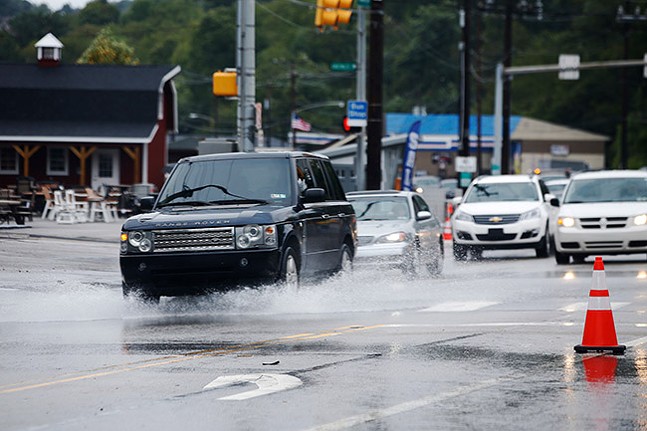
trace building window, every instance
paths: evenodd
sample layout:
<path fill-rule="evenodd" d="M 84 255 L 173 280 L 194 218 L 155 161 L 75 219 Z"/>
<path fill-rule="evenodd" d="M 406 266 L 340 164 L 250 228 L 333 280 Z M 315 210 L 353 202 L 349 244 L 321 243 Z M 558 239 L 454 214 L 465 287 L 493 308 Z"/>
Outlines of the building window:
<path fill-rule="evenodd" d="M 41 58 L 48 60 L 54 60 L 56 59 L 55 52 L 55 48 L 48 47 L 44 47 L 42 53 L 43 51 L 43 57 Z"/>
<path fill-rule="evenodd" d="M 68 175 L 68 152 L 66 148 L 54 147 L 48 148 L 47 169 L 47 175 Z"/>
<path fill-rule="evenodd" d="M 12 148 L 8 147 L 0 147 L 0 174 L 19 174 L 18 165 L 18 155 L 16 151 Z"/>

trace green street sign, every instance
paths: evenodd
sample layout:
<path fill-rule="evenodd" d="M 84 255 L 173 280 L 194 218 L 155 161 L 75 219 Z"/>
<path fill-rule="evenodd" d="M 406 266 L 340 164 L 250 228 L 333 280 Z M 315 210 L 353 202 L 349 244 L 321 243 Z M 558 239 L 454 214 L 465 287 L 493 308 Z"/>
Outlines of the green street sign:
<path fill-rule="evenodd" d="M 370 8 L 372 0 L 357 0 L 357 6 L 359 7 Z"/>
<path fill-rule="evenodd" d="M 342 72 L 350 72 L 354 71 L 358 68 L 357 67 L 356 63 L 352 62 L 331 62 L 330 67 L 331 71 Z"/>

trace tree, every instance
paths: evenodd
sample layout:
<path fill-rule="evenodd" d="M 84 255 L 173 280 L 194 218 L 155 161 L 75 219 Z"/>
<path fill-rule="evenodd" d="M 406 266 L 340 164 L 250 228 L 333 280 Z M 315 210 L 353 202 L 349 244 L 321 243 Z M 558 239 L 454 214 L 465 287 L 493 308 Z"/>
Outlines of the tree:
<path fill-rule="evenodd" d="M 105 28 L 99 34 L 76 62 L 80 64 L 109 64 L 132 65 L 139 64 L 139 60 L 134 56 L 134 49 L 122 41 L 113 36 L 110 28 Z"/>

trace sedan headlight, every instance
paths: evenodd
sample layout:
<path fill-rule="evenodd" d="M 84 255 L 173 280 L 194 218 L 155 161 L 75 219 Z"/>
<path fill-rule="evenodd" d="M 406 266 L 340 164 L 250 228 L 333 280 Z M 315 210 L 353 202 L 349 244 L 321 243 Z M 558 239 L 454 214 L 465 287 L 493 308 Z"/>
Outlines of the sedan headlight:
<path fill-rule="evenodd" d="M 455 219 L 456 220 L 461 221 L 474 222 L 474 220 L 473 216 L 462 211 L 457 211 L 454 217 Z"/>
<path fill-rule="evenodd" d="M 535 219 L 541 217 L 541 212 L 539 208 L 536 208 L 532 210 L 521 214 L 521 215 L 519 219 L 520 221 L 525 220 Z"/>
<path fill-rule="evenodd" d="M 575 224 L 575 219 L 571 217 L 558 217 L 557 222 L 558 226 L 561 226 L 569 228 L 574 226 Z"/>
<path fill-rule="evenodd" d="M 634 224 L 638 226 L 642 226 L 646 224 L 647 224 L 647 214 L 643 214 L 641 215 L 635 216 L 633 220 Z"/>
<path fill-rule="evenodd" d="M 405 232 L 399 231 L 401 232 L 395 232 L 385 235 L 382 236 L 377 239 L 376 243 L 382 243 L 380 244 L 389 243 L 398 243 L 405 242 L 408 240 L 408 236 Z"/>
<path fill-rule="evenodd" d="M 277 238 L 276 225 L 267 225 L 263 226 L 259 225 L 246 225 L 246 226 L 235 228 L 236 244 L 237 248 L 241 249 L 258 248 L 275 248 L 277 244 Z"/>

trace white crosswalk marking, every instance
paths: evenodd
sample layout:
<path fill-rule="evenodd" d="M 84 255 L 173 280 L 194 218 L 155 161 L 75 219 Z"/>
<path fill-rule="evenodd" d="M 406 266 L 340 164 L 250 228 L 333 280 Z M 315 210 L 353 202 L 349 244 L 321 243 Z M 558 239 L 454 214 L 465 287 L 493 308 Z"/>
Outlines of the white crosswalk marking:
<path fill-rule="evenodd" d="M 588 302 L 576 302 L 578 303 L 573 303 L 563 307 L 558 310 L 568 312 L 573 312 L 587 310 Z M 619 309 L 629 304 L 629 302 L 611 302 L 611 309 L 614 310 Z"/>
<path fill-rule="evenodd" d="M 480 301 L 466 301 L 464 302 L 448 302 L 440 303 L 424 309 L 419 310 L 419 312 L 460 312 L 473 311 L 477 310 L 494 305 L 498 304 L 498 302 Z"/>

